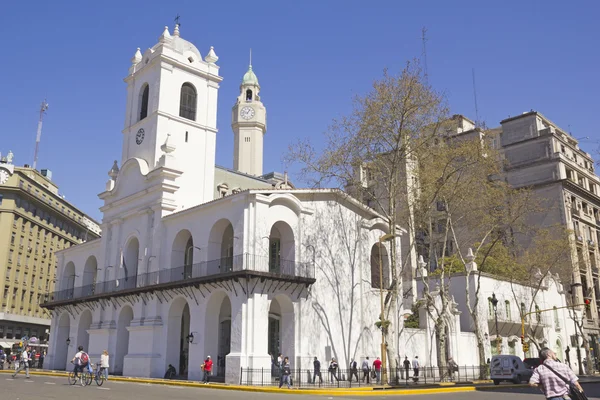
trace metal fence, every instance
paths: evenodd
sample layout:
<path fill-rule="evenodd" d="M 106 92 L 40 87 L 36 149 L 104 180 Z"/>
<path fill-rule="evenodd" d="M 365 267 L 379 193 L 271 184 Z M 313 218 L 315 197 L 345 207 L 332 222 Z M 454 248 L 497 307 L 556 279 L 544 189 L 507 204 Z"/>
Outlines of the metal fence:
<path fill-rule="evenodd" d="M 286 278 L 302 277 L 307 278 L 315 278 L 314 264 L 310 262 L 303 262 L 275 259 L 265 256 L 244 253 L 240 255 L 213 260 L 141 274 L 132 274 L 133 276 L 122 276 L 117 279 L 77 287 L 73 287 L 47 294 L 44 302 L 51 302 L 85 298 L 90 296 L 159 285 L 163 284 L 181 282 L 207 277 L 215 277 L 241 271 L 248 270 L 267 273 L 275 277 Z"/>
<path fill-rule="evenodd" d="M 346 388 L 378 385 L 382 384 L 373 370 L 366 372 L 360 370 L 338 369 L 334 372 L 326 369 L 316 373 L 313 369 L 291 369 L 291 386 L 311 388 Z M 397 369 L 388 374 L 388 381 L 390 385 L 401 385 L 430 384 L 442 382 L 471 382 L 476 380 L 489 378 L 489 366 L 460 366 L 452 371 L 448 368 L 430 367 L 419 367 L 418 378 L 415 374 L 413 369 Z M 257 369 L 241 368 L 240 384 L 251 386 L 279 386 L 281 379 L 281 373 L 278 367 L 271 368 Z M 387 370 L 382 369 L 380 375 L 384 375 Z"/>

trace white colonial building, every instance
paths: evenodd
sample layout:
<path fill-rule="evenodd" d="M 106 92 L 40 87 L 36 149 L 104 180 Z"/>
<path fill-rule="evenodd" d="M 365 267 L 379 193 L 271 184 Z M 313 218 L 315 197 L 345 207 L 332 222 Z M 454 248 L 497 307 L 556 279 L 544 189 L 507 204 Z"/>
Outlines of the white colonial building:
<path fill-rule="evenodd" d="M 374 324 L 379 315 L 379 263 L 378 239 L 386 233 L 386 223 L 374 211 L 337 190 L 297 190 L 279 173 L 262 174 L 263 136 L 266 131 L 266 110 L 259 97 L 260 86 L 251 66 L 244 76 L 231 114 L 234 134 L 234 171 L 215 165 L 218 82 L 222 81 L 213 47 L 204 58 L 193 44 L 181 38 L 177 25 L 172 35 L 166 27 L 155 46 L 134 56 L 127 78 L 127 104 L 121 160 L 113 164 L 106 187 L 99 196 L 103 201 L 102 238 L 58 252 L 58 291 L 50 296 L 44 306 L 52 311 L 51 338 L 45 367 L 57 369 L 71 368 L 69 362 L 81 344 L 95 361 L 105 349 L 111 355 L 110 372 L 129 376 L 162 377 L 170 363 L 187 379 L 201 379 L 201 361 L 210 354 L 216 365 L 216 374 L 230 382 L 238 382 L 241 368 L 271 368 L 271 355 L 283 354 L 290 357 L 293 367 L 310 368 L 315 355 L 326 365 L 328 358 L 336 357 L 344 369 L 352 358 L 379 356 L 380 335 Z M 384 280 L 389 279 L 387 249 L 383 248 Z M 395 246 L 399 246 L 401 231 L 397 231 Z"/>

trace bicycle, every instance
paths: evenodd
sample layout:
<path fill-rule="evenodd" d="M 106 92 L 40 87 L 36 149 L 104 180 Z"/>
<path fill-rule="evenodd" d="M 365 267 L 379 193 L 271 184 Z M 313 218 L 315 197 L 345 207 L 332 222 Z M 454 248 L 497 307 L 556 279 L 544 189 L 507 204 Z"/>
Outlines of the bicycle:
<path fill-rule="evenodd" d="M 74 370 L 72 370 L 68 375 L 68 381 L 70 385 L 74 385 L 79 381 L 81 386 L 85 386 L 91 384 L 91 380 L 90 379 L 90 383 L 87 383 L 88 378 L 86 377 L 86 373 L 85 371 L 81 371 L 80 373 L 76 375 Z M 73 362 L 70 363 L 73 364 Z"/>
<path fill-rule="evenodd" d="M 100 368 L 101 363 L 99 362 L 95 364 L 95 367 L 93 377 L 97 385 L 98 386 L 102 386 L 105 380 L 105 377 L 101 367 Z"/>

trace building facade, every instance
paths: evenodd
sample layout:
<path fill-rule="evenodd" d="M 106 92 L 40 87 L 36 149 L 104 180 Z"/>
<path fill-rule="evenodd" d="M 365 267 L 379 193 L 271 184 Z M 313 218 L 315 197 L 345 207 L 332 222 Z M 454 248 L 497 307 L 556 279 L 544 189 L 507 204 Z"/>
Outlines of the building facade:
<path fill-rule="evenodd" d="M 0 275 L 4 278 L 1 290 L 3 294 L 0 312 L 0 347 L 10 347 L 22 337 L 36 337 L 46 343 L 50 326 L 50 314 L 40 305 L 46 292 L 55 290 L 56 264 L 55 252 L 99 237 L 100 231 L 99 225 L 59 195 L 57 186 L 51 179 L 51 172 L 47 170 L 38 171 L 26 166 L 20 167 L 13 164 L 13 155 L 10 151 L 6 157 L 0 157 Z"/>
<path fill-rule="evenodd" d="M 509 183 L 515 187 L 529 187 L 539 199 L 543 201 L 545 212 L 532 217 L 531 223 L 541 226 L 562 226 L 571 230 L 571 260 L 573 271 L 573 282 L 569 282 L 574 304 L 583 304 L 586 299 L 591 301 L 589 309 L 584 312 L 583 325 L 595 358 L 600 354 L 599 340 L 600 336 L 599 313 L 600 289 L 599 251 L 600 231 L 600 179 L 595 173 L 593 158 L 579 147 L 578 141 L 569 133 L 559 127 L 539 112 L 531 111 L 502 121 L 500 129 L 495 130 L 506 161 L 505 171 Z"/>
<path fill-rule="evenodd" d="M 234 170 L 215 166 L 217 96 L 220 82 L 218 59 L 212 46 L 204 59 L 193 44 L 181 38 L 178 25 L 172 33 L 166 28 L 156 45 L 142 53 L 137 49 L 127 79 L 128 108 L 123 136 L 123 158 L 110 169 L 108 182 L 99 197 L 103 200 L 102 237 L 58 252 L 58 289 L 48 297 L 45 307 L 52 312 L 52 332 L 46 367 L 65 370 L 80 344 L 97 360 L 104 349 L 111 355 L 110 372 L 130 376 L 162 377 L 170 364 L 181 378 L 200 380 L 202 360 L 209 355 L 215 360 L 217 378 L 239 383 L 241 367 L 268 371 L 279 352 L 291 358 L 293 368 L 310 368 L 315 355 L 325 362 L 335 356 L 344 367 L 354 358 L 379 356 L 380 336 L 375 325 L 379 315 L 380 267 L 389 278 L 388 247 L 376 243 L 386 233 L 387 223 L 374 211 L 340 191 L 295 189 L 284 174 L 262 172 L 262 137 L 266 128 L 266 111 L 258 95 L 258 79 L 251 69 L 244 75 L 231 122 L 236 140 Z M 402 231 L 398 230 L 395 245 L 399 246 Z"/>

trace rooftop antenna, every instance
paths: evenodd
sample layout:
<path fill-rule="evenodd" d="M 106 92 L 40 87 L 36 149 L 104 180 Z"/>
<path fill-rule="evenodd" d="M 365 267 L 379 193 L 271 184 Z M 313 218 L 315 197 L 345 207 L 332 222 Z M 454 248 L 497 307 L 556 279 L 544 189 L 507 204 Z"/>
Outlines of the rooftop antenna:
<path fill-rule="evenodd" d="M 40 111 L 40 115 L 38 123 L 36 141 L 35 151 L 34 155 L 33 168 L 35 170 L 37 165 L 39 146 L 39 145 L 41 138 L 42 128 L 43 116 L 47 110 L 49 106 L 45 99 L 41 104 Z"/>
<path fill-rule="evenodd" d="M 250 68 L 252 65 L 252 49 L 250 48 L 249 64 Z"/>
<path fill-rule="evenodd" d="M 475 71 L 473 67 L 472 72 L 472 76 L 473 90 L 474 98 L 475 114 L 476 120 L 475 118 L 475 123 L 476 127 L 480 127 L 480 123 L 479 119 L 478 108 L 477 93 L 476 89 L 475 76 Z"/>
<path fill-rule="evenodd" d="M 423 54 L 424 74 L 424 79 L 426 84 L 428 84 L 428 78 L 427 57 L 426 45 L 427 39 L 426 34 L 427 30 L 424 26 L 422 29 L 422 40 Z"/>

